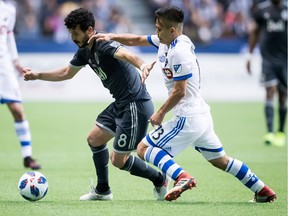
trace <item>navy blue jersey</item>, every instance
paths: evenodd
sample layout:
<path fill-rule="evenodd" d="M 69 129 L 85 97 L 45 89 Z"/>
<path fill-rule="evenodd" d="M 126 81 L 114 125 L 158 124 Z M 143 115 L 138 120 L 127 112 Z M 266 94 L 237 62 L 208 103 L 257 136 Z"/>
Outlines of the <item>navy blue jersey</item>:
<path fill-rule="evenodd" d="M 287 62 L 287 5 L 282 4 L 278 7 L 269 1 L 263 3 L 259 4 L 259 7 L 254 16 L 256 22 L 261 29 L 260 36 L 260 49 L 262 57 L 266 60 L 274 62 Z"/>
<path fill-rule="evenodd" d="M 134 66 L 126 62 L 114 58 L 115 53 L 122 45 L 115 41 L 103 42 L 104 41 L 99 42 L 95 41 L 90 51 L 89 47 L 79 48 L 70 62 L 71 65 L 76 66 L 84 66 L 88 64 L 101 80 L 105 88 L 109 89 L 110 92 L 115 99 L 115 103 L 120 107 L 125 105 L 130 102 L 140 100 L 147 100 L 152 99 L 147 91 L 145 84 L 142 83 L 140 74 Z"/>

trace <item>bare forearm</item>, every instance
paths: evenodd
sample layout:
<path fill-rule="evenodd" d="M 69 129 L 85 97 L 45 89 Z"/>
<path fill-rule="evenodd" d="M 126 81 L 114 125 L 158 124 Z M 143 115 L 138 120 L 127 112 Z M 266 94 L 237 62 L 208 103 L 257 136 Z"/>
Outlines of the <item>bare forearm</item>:
<path fill-rule="evenodd" d="M 64 68 L 57 69 L 53 71 L 41 72 L 34 72 L 30 69 L 29 68 L 25 69 L 23 69 L 24 79 L 28 81 L 29 80 L 36 80 L 55 81 L 61 81 L 65 80 L 70 79 L 77 73 L 78 69 L 72 69 L 68 67 L 64 67 Z"/>
<path fill-rule="evenodd" d="M 168 99 L 166 101 L 160 108 L 158 111 L 158 113 L 164 116 L 167 113 L 174 108 L 185 95 L 182 91 L 176 90 L 174 88 L 170 95 Z"/>
<path fill-rule="evenodd" d="M 118 42 L 128 46 L 148 46 L 150 45 L 147 39 L 147 36 L 143 35 L 144 36 L 133 34 L 116 34 L 110 33 L 112 34 L 109 34 L 111 40 L 113 40 L 118 41 Z"/>
<path fill-rule="evenodd" d="M 51 81 L 61 81 L 69 79 L 68 74 L 66 72 L 67 68 L 66 67 L 64 68 L 58 69 L 54 71 L 44 72 L 38 72 L 38 77 L 36 78 L 40 80 Z"/>
<path fill-rule="evenodd" d="M 250 34 L 249 37 L 249 52 L 252 53 L 253 53 L 253 51 L 258 41 L 259 37 L 259 30 L 257 29 L 253 29 Z"/>

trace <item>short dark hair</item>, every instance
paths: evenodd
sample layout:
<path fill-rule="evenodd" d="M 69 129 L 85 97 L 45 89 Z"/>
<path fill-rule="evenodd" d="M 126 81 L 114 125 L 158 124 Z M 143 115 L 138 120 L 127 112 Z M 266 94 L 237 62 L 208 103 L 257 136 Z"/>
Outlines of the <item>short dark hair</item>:
<path fill-rule="evenodd" d="M 171 22 L 182 23 L 183 23 L 184 18 L 184 14 L 182 10 L 179 8 L 174 6 L 170 6 L 168 7 L 160 8 L 155 11 L 155 19 L 158 20 L 159 18 L 164 19 Z"/>
<path fill-rule="evenodd" d="M 78 8 L 70 12 L 67 16 L 64 21 L 65 22 L 65 26 L 69 29 L 75 29 L 78 24 L 83 32 L 85 32 L 90 26 L 94 28 L 95 26 L 95 19 L 92 12 L 91 12 L 86 9 L 82 8 Z"/>

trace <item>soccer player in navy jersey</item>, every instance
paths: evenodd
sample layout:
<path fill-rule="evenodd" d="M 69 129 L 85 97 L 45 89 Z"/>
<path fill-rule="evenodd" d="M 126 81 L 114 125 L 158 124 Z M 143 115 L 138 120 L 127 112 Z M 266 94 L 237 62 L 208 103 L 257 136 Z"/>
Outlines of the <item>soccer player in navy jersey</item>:
<path fill-rule="evenodd" d="M 156 127 L 148 134 L 143 139 L 137 148 L 138 155 L 144 160 L 156 166 L 174 180 L 174 187 L 168 191 L 164 199 L 168 201 L 176 200 L 183 192 L 196 186 L 196 179 L 183 169 L 173 158 L 189 146 L 191 146 L 201 153 L 206 160 L 219 169 L 225 171 L 233 176 L 254 193 L 254 202 L 272 202 L 277 198 L 276 193 L 267 186 L 261 179 L 257 177 L 247 165 L 241 161 L 227 155 L 221 142 L 214 130 L 213 121 L 210 110 L 210 108 L 201 95 L 201 84 L 200 67 L 197 60 L 195 52 L 195 46 L 187 36 L 182 33 L 184 15 L 182 10 L 176 7 L 165 7 L 157 9 L 155 13 L 156 21 L 156 34 L 152 35 L 118 34 L 97 34 L 90 39 L 89 43 L 94 40 L 99 41 L 104 41 L 115 40 L 127 45 L 140 46 L 153 46 L 158 49 L 157 60 L 160 66 L 164 81 L 168 91 L 169 96 L 159 109 L 151 116 L 149 121 Z M 169 111 L 173 111 L 173 118 L 164 123 L 163 121 L 165 116 Z M 149 73 L 142 72 L 142 77 L 144 80 L 148 77 Z"/>
<path fill-rule="evenodd" d="M 247 61 L 247 67 L 248 73 L 251 73 L 251 57 L 256 44 L 259 42 L 262 61 L 262 74 L 261 81 L 266 90 L 265 111 L 264 110 L 265 116 L 267 132 L 264 136 L 264 142 L 269 145 L 284 146 L 286 142 L 285 126 L 287 111 L 287 24 L 288 14 L 287 7 L 282 0 L 270 0 L 258 4 L 258 6 L 254 14 L 254 20 L 252 29 L 249 36 L 249 53 Z M 275 106 L 274 101 L 276 93 L 278 96 L 278 110 L 279 118 L 277 130 L 274 129 L 274 112 Z"/>
<path fill-rule="evenodd" d="M 152 68 L 154 64 L 147 65 L 143 60 L 126 49 L 122 45 L 115 41 L 103 42 L 95 42 L 88 45 L 88 39 L 96 33 L 94 28 L 95 20 L 91 12 L 83 8 L 79 8 L 69 13 L 65 19 L 65 24 L 71 35 L 71 39 L 77 44 L 79 48 L 68 66 L 48 72 L 35 72 L 30 69 L 23 69 L 25 80 L 33 80 L 60 81 L 73 78 L 87 63 L 95 73 L 101 80 L 105 88 L 109 90 L 115 100 L 104 110 L 97 117 L 96 122 L 87 139 L 93 155 L 93 161 L 95 166 L 97 177 L 97 186 L 92 188 L 91 192 L 80 197 L 80 200 L 111 200 L 113 196 L 109 186 L 108 177 L 108 170 L 109 154 L 107 146 L 107 142 L 114 137 L 113 148 L 110 157 L 112 164 L 122 170 L 125 170 L 136 176 L 146 178 L 153 182 L 154 186 L 154 194 L 157 200 L 163 200 L 167 190 L 167 181 L 166 176 L 150 167 L 141 159 L 130 154 L 145 135 L 147 131 L 148 121 L 154 110 L 150 95 L 147 91 L 145 84 L 141 82 L 141 77 L 136 68 L 139 68 L 143 72 L 148 73 Z"/>

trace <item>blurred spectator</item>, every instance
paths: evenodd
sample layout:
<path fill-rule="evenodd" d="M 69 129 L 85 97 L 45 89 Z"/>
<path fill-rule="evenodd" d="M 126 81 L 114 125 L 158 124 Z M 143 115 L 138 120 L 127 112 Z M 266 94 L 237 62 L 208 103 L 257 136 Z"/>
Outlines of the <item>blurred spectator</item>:
<path fill-rule="evenodd" d="M 39 36 L 40 32 L 40 23 L 38 22 L 39 18 L 39 16 L 38 12 L 40 8 L 41 4 L 36 0 L 21 0 L 21 4 L 17 3 L 17 20 L 15 28 L 17 30 L 16 32 L 19 38 L 24 39 L 35 39 Z"/>
<path fill-rule="evenodd" d="M 225 36 L 238 37 L 247 37 L 248 35 L 248 28 L 250 21 L 250 10 L 252 7 L 252 1 L 250 0 L 232 0 L 226 12 L 222 32 L 222 36 L 227 37 Z"/>
<path fill-rule="evenodd" d="M 68 1 L 60 5 L 57 11 L 57 15 L 55 21 L 55 28 L 53 32 L 53 38 L 56 42 L 61 43 L 67 42 L 71 42 L 70 37 L 71 37 L 64 23 L 64 20 L 65 18 L 71 11 L 76 9 L 80 7 L 80 4 L 76 3 L 72 1 Z"/>
<path fill-rule="evenodd" d="M 179 7 L 184 11 L 186 19 L 184 23 L 184 33 L 189 36 L 193 41 L 198 42 L 207 43 L 215 39 L 222 38 L 247 38 L 249 30 L 250 20 L 251 13 L 258 2 L 266 1 L 264 0 L 150 0 L 151 9 L 154 13 L 155 8 L 161 7 L 168 4 L 173 5 Z"/>
<path fill-rule="evenodd" d="M 53 33 L 57 27 L 57 14 L 59 5 L 58 4 L 57 0 L 42 0 L 40 21 L 42 29 L 42 32 L 43 36 L 52 37 Z"/>
<path fill-rule="evenodd" d="M 16 29 L 18 39 L 52 38 L 59 43 L 70 41 L 68 33 L 64 25 L 64 18 L 70 11 L 80 7 L 88 8 L 94 15 L 96 20 L 95 27 L 96 31 L 127 32 L 131 32 L 131 23 L 129 18 L 124 16 L 120 8 L 115 6 L 115 0 L 40 0 L 18 0 L 17 5 L 19 13 L 18 14 Z"/>
<path fill-rule="evenodd" d="M 115 7 L 114 6 L 111 10 L 110 16 L 108 20 L 108 25 L 106 29 L 107 32 L 122 33 L 128 33 L 132 32 L 132 28 L 131 25 L 130 20 L 123 16 L 122 12 L 119 8 Z"/>
<path fill-rule="evenodd" d="M 51 38 L 61 43 L 67 41 L 68 35 L 63 23 L 63 17 L 70 11 L 76 7 L 83 7 L 89 9 L 94 15 L 96 19 L 95 28 L 97 31 L 112 32 L 124 32 L 128 33 L 132 31 L 133 23 L 130 22 L 133 17 L 127 17 L 119 7 L 116 0 L 24 0 L 17 0 L 18 10 L 16 28 L 17 38 L 22 39 Z M 147 0 L 145 3 L 152 17 L 154 15 L 154 11 L 160 7 L 171 5 L 177 6 L 183 10 L 185 16 L 183 32 L 191 38 L 194 42 L 207 43 L 220 38 L 247 38 L 250 26 L 250 17 L 257 4 L 266 0 Z M 143 10 L 143 8 L 139 6 L 139 10 Z M 153 19 L 150 20 L 152 26 Z"/>
<path fill-rule="evenodd" d="M 218 9 L 216 0 L 195 0 L 193 4 L 191 15 L 191 22 L 193 23 L 197 30 L 197 39 L 201 41 L 202 42 L 208 42 L 212 40 L 212 39 L 219 38 L 221 34 L 221 27 L 219 17 Z"/>

